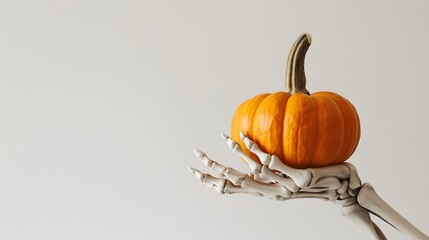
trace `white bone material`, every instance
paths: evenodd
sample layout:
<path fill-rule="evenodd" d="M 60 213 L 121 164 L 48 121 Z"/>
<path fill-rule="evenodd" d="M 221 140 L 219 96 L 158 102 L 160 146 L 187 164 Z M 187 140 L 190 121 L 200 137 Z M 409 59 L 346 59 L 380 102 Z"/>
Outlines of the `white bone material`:
<path fill-rule="evenodd" d="M 375 191 L 373 187 L 370 184 L 366 183 L 362 185 L 357 198 L 359 204 L 374 214 L 381 217 L 385 221 L 400 231 L 411 239 L 418 239 L 416 240 L 425 239 L 429 239 L 429 236 L 426 235 L 414 226 L 407 220 L 403 217 L 381 198 Z"/>
<path fill-rule="evenodd" d="M 280 159 L 277 156 L 266 153 L 261 150 L 258 145 L 244 134 L 240 131 L 240 136 L 243 141 L 248 149 L 256 155 L 257 155 L 262 164 L 268 166 L 269 169 L 274 170 L 280 171 L 284 175 L 288 176 L 295 182 L 298 187 L 302 188 L 308 186 L 312 177 L 311 172 L 305 169 L 304 170 L 300 169 L 295 169 L 288 166 L 282 163 Z M 248 158 L 252 163 L 250 164 L 259 164 L 252 160 L 254 159 Z M 237 142 L 235 145 L 241 146 Z M 230 141 L 234 141 L 233 140 L 229 138 Z M 252 169 L 252 166 L 249 167 Z"/>
<path fill-rule="evenodd" d="M 239 144 L 223 133 L 222 137 L 232 151 L 240 156 L 248 165 L 251 173 L 246 174 L 225 166 L 211 159 L 203 152 L 199 150 L 194 150 L 195 155 L 199 158 L 204 165 L 218 173 L 220 177 L 215 177 L 207 173 L 203 173 L 196 169 L 190 168 L 199 181 L 208 187 L 222 194 L 243 193 L 266 197 L 270 199 L 283 201 L 288 199 L 313 198 L 330 201 L 341 206 L 343 215 L 363 228 L 373 239 L 382 240 L 388 239 L 371 219 L 369 213 L 372 213 L 386 221 L 411 239 L 429 240 L 429 237 L 415 227 L 380 198 L 369 184 L 362 185 L 356 169 L 351 163 L 337 164 L 319 168 L 295 169 L 283 164 L 277 156 L 263 152 L 256 143 L 241 133 L 240 136 L 247 148 L 259 158 L 261 163 L 255 161 L 242 150 Z"/>
<path fill-rule="evenodd" d="M 356 223 L 369 233 L 373 240 L 388 240 L 385 236 L 381 231 L 376 224 L 371 221 L 370 217 L 369 212 L 358 203 L 354 203 L 354 204 L 342 207 L 341 211 L 344 216 L 350 220 Z"/>
<path fill-rule="evenodd" d="M 252 173 L 256 173 L 260 171 L 261 165 L 253 160 L 250 156 L 246 155 L 242 150 L 239 144 L 231 139 L 230 137 L 225 134 L 222 134 L 223 139 L 224 139 L 229 147 L 233 152 L 238 154 L 248 165 L 250 168 Z"/>

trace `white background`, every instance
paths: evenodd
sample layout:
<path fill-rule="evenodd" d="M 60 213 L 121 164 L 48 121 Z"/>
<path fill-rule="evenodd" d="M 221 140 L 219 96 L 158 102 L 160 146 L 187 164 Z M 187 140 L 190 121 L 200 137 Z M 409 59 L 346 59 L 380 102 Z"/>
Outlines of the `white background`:
<path fill-rule="evenodd" d="M 244 195 L 222 196 L 201 185 L 188 170 L 188 165 L 204 169 L 191 150 L 199 147 L 220 162 L 245 171 L 245 167 L 239 158 L 232 154 L 220 138 L 220 132 L 228 133 L 232 114 L 241 102 L 259 93 L 283 90 L 286 56 L 293 42 L 303 32 L 312 33 L 313 41 L 306 58 L 307 81 L 310 92 L 325 90 L 339 93 L 354 104 L 361 116 L 362 136 L 359 147 L 350 160 L 358 168 L 362 180 L 372 183 L 383 198 L 424 232 L 429 233 L 427 200 L 429 196 L 428 156 L 429 138 L 429 78 L 429 3 L 424 1 L 191 1 L 1 1 L 0 6 L 0 239 L 256 239 L 365 239 L 369 236 L 352 222 L 343 218 L 337 205 L 317 200 L 296 200 L 280 202 Z M 404 239 L 402 235 L 386 224 L 377 221 L 390 239 Z"/>

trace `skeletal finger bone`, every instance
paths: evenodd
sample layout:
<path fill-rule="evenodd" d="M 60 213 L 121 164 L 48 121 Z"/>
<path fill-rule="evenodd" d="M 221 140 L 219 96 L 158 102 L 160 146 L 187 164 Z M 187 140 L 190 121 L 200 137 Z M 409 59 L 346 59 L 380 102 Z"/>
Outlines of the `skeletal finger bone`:
<path fill-rule="evenodd" d="M 206 186 L 221 194 L 227 194 L 242 193 L 255 195 L 260 196 L 264 196 L 260 193 L 256 192 L 249 189 L 245 189 L 240 186 L 237 186 L 228 180 L 214 177 L 209 174 L 200 172 L 199 170 L 193 168 L 189 168 L 194 174 L 201 183 Z"/>
<path fill-rule="evenodd" d="M 245 133 L 240 132 L 240 136 L 242 140 L 245 144 L 248 149 L 256 155 L 257 155 L 259 159 L 263 164 L 268 166 L 272 170 L 279 171 L 285 175 L 293 179 L 296 185 L 300 187 L 306 187 L 309 183 L 311 179 L 311 173 L 304 169 L 298 169 L 292 168 L 284 164 L 277 156 L 269 154 L 261 150 L 258 145 L 244 134 Z"/>
<path fill-rule="evenodd" d="M 254 180 L 258 182 L 265 183 L 276 183 L 278 182 L 285 186 L 288 190 L 294 191 L 298 191 L 299 189 L 293 181 L 293 180 L 287 177 L 281 176 L 271 171 L 267 166 L 263 165 L 262 166 L 261 170 L 259 174 L 252 174 Z"/>
<path fill-rule="evenodd" d="M 229 167 L 226 167 L 211 159 L 203 152 L 199 150 L 195 149 L 197 150 L 194 150 L 194 154 L 201 160 L 204 165 L 211 169 L 220 174 L 225 178 L 229 180 L 233 183 L 237 185 L 239 185 L 244 177 L 247 175 Z"/>
<path fill-rule="evenodd" d="M 194 152 L 194 154 L 201 160 L 204 165 L 213 170 L 219 173 L 223 173 L 226 171 L 226 167 L 209 158 L 205 153 L 197 149 L 196 149 L 192 151 Z"/>
<path fill-rule="evenodd" d="M 272 180 L 274 179 L 268 178 L 266 177 L 268 176 L 261 174 L 255 174 L 253 175 L 252 175 L 254 180 L 258 182 L 265 183 L 274 183 L 277 181 Z"/>
<path fill-rule="evenodd" d="M 254 180 L 248 176 L 246 176 L 243 181 L 241 185 L 243 188 L 251 190 L 255 192 L 258 192 L 267 197 L 271 199 L 277 199 L 278 197 L 279 196 L 285 198 L 290 198 L 292 194 L 290 191 L 280 184 L 276 183 L 270 184 L 261 183 Z"/>
<path fill-rule="evenodd" d="M 283 163 L 277 156 L 273 155 L 272 154 L 268 167 L 272 170 L 279 171 L 280 173 L 292 178 L 296 185 L 301 188 L 304 188 L 308 186 L 312 178 L 312 176 L 311 172 L 306 169 L 296 169 L 288 166 Z"/>
<path fill-rule="evenodd" d="M 272 156 L 272 155 L 265 152 L 260 149 L 258 145 L 244 134 L 245 133 L 240 132 L 240 136 L 241 140 L 245 143 L 246 148 L 248 149 L 256 155 L 257 155 L 262 164 L 267 165 L 268 165 Z"/>
<path fill-rule="evenodd" d="M 227 180 L 214 177 L 209 174 L 200 172 L 199 170 L 192 168 L 190 168 L 190 169 L 201 183 L 206 186 L 210 188 L 219 193 L 225 193 L 224 189 L 225 187 L 226 181 Z"/>
<path fill-rule="evenodd" d="M 258 192 L 252 191 L 250 189 L 246 189 L 240 186 L 237 186 L 232 183 L 228 181 L 227 180 L 225 186 L 224 191 L 225 194 L 230 194 L 241 193 L 254 195 L 262 197 L 263 196 L 262 194 Z"/>
<path fill-rule="evenodd" d="M 262 166 L 260 177 L 261 176 L 266 179 L 271 179 L 271 180 L 279 183 L 285 187 L 290 191 L 292 192 L 296 192 L 300 189 L 293 180 L 293 179 L 286 177 L 281 176 L 271 171 L 266 165 Z"/>
<path fill-rule="evenodd" d="M 343 206 L 341 209 L 343 216 L 344 216 L 348 219 L 356 223 L 360 226 L 366 231 L 369 232 L 372 237 L 372 239 L 377 240 L 388 240 L 385 236 L 375 223 L 373 223 L 371 219 L 367 210 L 357 203 L 355 203 L 347 206 Z"/>
<path fill-rule="evenodd" d="M 244 153 L 239 144 L 233 140 L 228 136 L 226 134 L 222 134 L 222 137 L 227 144 L 230 149 L 235 153 L 239 155 L 247 164 L 251 170 L 252 173 L 258 173 L 260 172 L 261 164 L 260 164 L 255 161 L 250 157 L 248 155 Z"/>
<path fill-rule="evenodd" d="M 357 199 L 360 205 L 367 209 L 394 227 L 407 236 L 412 239 L 423 240 L 428 240 L 429 236 L 423 233 L 397 212 L 378 195 L 370 184 L 366 183 L 361 186 Z"/>

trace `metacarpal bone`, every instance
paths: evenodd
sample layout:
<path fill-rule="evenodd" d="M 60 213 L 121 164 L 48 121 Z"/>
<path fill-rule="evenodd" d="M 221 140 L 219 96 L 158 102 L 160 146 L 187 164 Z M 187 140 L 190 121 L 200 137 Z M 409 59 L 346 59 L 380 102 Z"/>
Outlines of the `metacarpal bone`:
<path fill-rule="evenodd" d="M 331 190 L 335 189 L 336 190 L 340 188 L 341 187 L 341 183 L 340 180 L 334 177 L 326 177 L 324 178 L 320 178 L 315 181 L 315 179 L 312 179 L 310 186 L 310 188 L 324 188 L 327 190 Z"/>
<path fill-rule="evenodd" d="M 342 164 L 334 164 L 336 165 L 331 165 L 323 167 L 317 168 L 310 168 L 308 169 L 312 174 L 313 181 L 317 181 L 321 178 L 330 177 L 334 177 L 338 179 L 348 179 L 350 175 L 350 171 L 348 167 L 347 167 Z"/>
<path fill-rule="evenodd" d="M 366 183 L 361 186 L 357 199 L 360 205 L 367 209 L 394 227 L 407 236 L 412 239 L 423 240 L 428 240 L 429 237 L 414 226 L 397 212 L 378 195 L 370 184 Z"/>
<path fill-rule="evenodd" d="M 300 198 L 318 198 L 324 200 L 328 200 L 332 201 L 336 199 L 338 195 L 335 190 L 325 190 L 327 191 L 315 192 L 308 192 L 302 191 L 294 193 L 292 193 L 292 197 L 293 199 Z"/>

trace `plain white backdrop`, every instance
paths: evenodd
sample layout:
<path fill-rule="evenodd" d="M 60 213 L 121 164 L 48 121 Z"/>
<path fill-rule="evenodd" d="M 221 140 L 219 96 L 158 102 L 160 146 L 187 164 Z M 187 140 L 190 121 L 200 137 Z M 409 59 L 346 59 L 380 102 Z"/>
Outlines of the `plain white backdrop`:
<path fill-rule="evenodd" d="M 0 1 L 0 239 L 104 239 L 365 239 L 369 237 L 357 225 L 343 218 L 337 205 L 317 200 L 297 200 L 277 202 L 251 196 L 238 195 L 222 196 L 201 185 L 188 170 L 188 166 L 204 169 L 191 151 L 199 147 L 221 163 L 246 171 L 242 161 L 230 152 L 220 137 L 221 132 L 228 133 L 232 114 L 241 102 L 259 93 L 283 90 L 286 56 L 293 42 L 303 32 L 312 33 L 313 41 L 306 58 L 307 83 L 310 92 L 325 90 L 336 92 L 350 100 L 359 111 L 362 127 L 361 143 L 350 160 L 358 169 L 362 180 L 371 183 L 383 198 L 428 235 L 429 161 L 428 151 L 429 143 L 429 71 L 429 3 L 425 1 L 175 1 L 48 1 Z M 375 219 L 390 239 L 405 239 L 397 230 Z"/>

